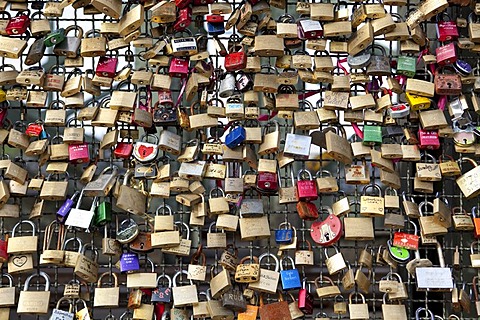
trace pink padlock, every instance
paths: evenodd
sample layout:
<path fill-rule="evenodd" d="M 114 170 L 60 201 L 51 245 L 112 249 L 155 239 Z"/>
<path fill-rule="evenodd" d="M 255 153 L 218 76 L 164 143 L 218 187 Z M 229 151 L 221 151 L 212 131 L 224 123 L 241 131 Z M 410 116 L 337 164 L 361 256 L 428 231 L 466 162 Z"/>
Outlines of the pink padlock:
<path fill-rule="evenodd" d="M 189 72 L 189 61 L 187 58 L 173 57 L 170 62 L 169 73 L 170 77 L 182 78 L 187 77 L 187 76 Z"/>
<path fill-rule="evenodd" d="M 113 57 L 111 57 L 101 56 L 98 62 L 95 72 L 97 76 L 102 77 L 114 78 L 116 74 L 116 72 L 118 61 L 118 53 L 117 51 L 117 56 Z"/>
<path fill-rule="evenodd" d="M 69 161 L 73 164 L 78 164 L 85 163 L 90 161 L 89 152 L 89 147 L 88 143 L 81 143 L 79 144 L 70 144 L 69 147 Z"/>
<path fill-rule="evenodd" d="M 436 48 L 436 59 L 438 64 L 442 66 L 449 64 L 451 64 L 457 61 L 457 57 L 456 52 L 455 45 L 453 42 Z"/>
<path fill-rule="evenodd" d="M 421 129 L 418 130 L 419 142 L 419 148 L 422 149 L 434 150 L 440 148 L 440 143 L 439 136 L 437 131 L 429 131 Z"/>

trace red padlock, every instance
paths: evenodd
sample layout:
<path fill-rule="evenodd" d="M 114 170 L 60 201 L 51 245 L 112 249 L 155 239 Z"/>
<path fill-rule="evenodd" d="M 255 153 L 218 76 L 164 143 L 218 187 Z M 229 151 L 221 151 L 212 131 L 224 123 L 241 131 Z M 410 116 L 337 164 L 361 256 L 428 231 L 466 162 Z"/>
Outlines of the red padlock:
<path fill-rule="evenodd" d="M 206 16 L 206 21 L 212 23 L 220 23 L 224 22 L 224 17 L 222 15 L 216 14 L 211 14 Z"/>
<path fill-rule="evenodd" d="M 89 152 L 89 147 L 88 143 L 81 143 L 79 144 L 70 144 L 69 147 L 69 161 L 73 164 L 77 164 L 86 163 L 90 161 Z"/>
<path fill-rule="evenodd" d="M 303 282 L 303 286 L 302 289 L 299 289 L 298 298 L 298 308 L 305 314 L 309 314 L 307 315 L 313 314 L 314 297 L 313 296 L 309 291 L 306 286 L 306 278 Z"/>
<path fill-rule="evenodd" d="M 420 128 L 418 132 L 419 142 L 419 148 L 422 149 L 435 150 L 440 148 L 440 143 L 439 136 L 437 131 L 429 131 L 421 129 Z"/>
<path fill-rule="evenodd" d="M 453 42 L 436 48 L 436 59 L 438 64 L 442 66 L 449 64 L 451 64 L 457 61 L 457 57 L 456 52 L 455 45 Z"/>
<path fill-rule="evenodd" d="M 171 77 L 182 78 L 186 78 L 189 73 L 189 62 L 188 58 L 172 57 L 171 62 L 170 60 L 169 74 Z"/>
<path fill-rule="evenodd" d="M 118 56 L 112 57 L 101 56 L 98 62 L 95 72 L 97 76 L 102 77 L 114 78 L 116 74 L 116 72 L 118 61 Z"/>
<path fill-rule="evenodd" d="M 242 50 L 237 52 L 230 52 L 225 58 L 225 69 L 230 72 L 242 70 L 242 69 L 246 68 L 247 62 L 247 56 L 245 52 L 244 52 L 242 47 Z"/>
<path fill-rule="evenodd" d="M 192 11 L 191 7 L 188 7 L 184 8 L 179 11 L 177 19 L 174 25 L 174 30 L 177 32 L 183 31 L 191 24 L 192 20 Z"/>
<path fill-rule="evenodd" d="M 39 137 L 44 128 L 43 127 L 42 122 L 38 121 L 29 124 L 25 132 L 28 136 L 33 137 Z"/>
<path fill-rule="evenodd" d="M 259 172 L 257 176 L 257 179 L 256 188 L 259 192 L 264 193 L 275 193 L 278 189 L 278 178 L 277 173 L 267 172 Z"/>
<path fill-rule="evenodd" d="M 25 33 L 30 25 L 30 20 L 29 16 L 22 11 L 18 12 L 17 16 L 10 19 L 5 29 L 6 33 L 9 35 L 19 35 Z"/>
<path fill-rule="evenodd" d="M 445 20 L 438 21 L 437 19 L 437 23 L 436 28 L 438 41 L 442 42 L 447 41 L 452 41 L 456 40 L 459 36 L 459 34 L 456 22 L 451 20 L 447 13 L 445 12 L 442 14 L 438 14 L 443 16 L 442 17 L 446 15 L 449 19 L 448 21 L 443 21 Z"/>
<path fill-rule="evenodd" d="M 297 177 L 297 199 L 300 201 L 313 201 L 317 199 L 318 197 L 316 183 L 313 179 L 311 174 L 308 170 L 304 169 L 303 169 L 298 172 Z M 309 179 L 310 180 L 301 180 L 302 173 L 306 173 L 308 175 Z"/>
<path fill-rule="evenodd" d="M 192 2 L 192 0 L 175 0 L 175 4 L 178 9 L 183 9 L 190 5 Z"/>
<path fill-rule="evenodd" d="M 5 235 L 5 240 L 1 239 L 0 240 L 0 263 L 4 263 L 4 262 L 8 261 L 7 245 L 8 243 L 8 235 Z"/>
<path fill-rule="evenodd" d="M 326 206 L 323 206 L 319 209 L 322 211 L 327 211 L 329 214 L 325 220 L 321 221 L 316 221 L 312 223 L 310 231 L 310 235 L 315 242 L 323 246 L 329 246 L 333 244 L 338 241 L 341 237 L 343 233 L 342 225 L 341 221 L 338 217 L 334 215 L 332 209 Z"/>
<path fill-rule="evenodd" d="M 125 137 L 119 142 L 118 142 L 115 148 L 114 153 L 115 157 L 125 159 L 127 159 L 131 157 L 133 150 L 133 143 L 131 142 L 126 142 L 123 140 L 128 139 L 129 139 L 129 137 Z"/>

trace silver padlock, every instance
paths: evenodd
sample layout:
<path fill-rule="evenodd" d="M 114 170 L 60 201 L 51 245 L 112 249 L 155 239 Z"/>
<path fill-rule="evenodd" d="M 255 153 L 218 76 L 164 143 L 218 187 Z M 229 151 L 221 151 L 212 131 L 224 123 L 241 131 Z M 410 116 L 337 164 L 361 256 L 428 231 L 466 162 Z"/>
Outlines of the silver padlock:
<path fill-rule="evenodd" d="M 236 88 L 235 83 L 236 83 L 235 76 L 231 73 L 226 73 L 222 78 L 219 89 L 219 96 L 222 98 L 227 98 L 233 95 Z"/>
<path fill-rule="evenodd" d="M 96 180 L 91 181 L 87 184 L 83 190 L 85 196 L 90 197 L 98 197 L 96 196 L 106 197 L 109 193 L 115 182 L 118 171 L 117 165 L 112 167 L 106 167 L 102 172 L 97 178 Z M 112 171 L 109 173 L 107 172 Z"/>
<path fill-rule="evenodd" d="M 160 134 L 159 145 L 158 145 L 160 149 L 166 152 L 168 152 L 174 155 L 179 155 L 181 151 L 182 138 L 181 136 L 177 134 L 167 130 L 163 130 Z"/>
<path fill-rule="evenodd" d="M 207 166 L 205 161 L 199 161 L 197 162 L 182 162 L 179 169 L 178 173 L 179 177 L 183 178 L 188 180 L 201 181 L 205 173 Z"/>
<path fill-rule="evenodd" d="M 294 133 L 294 129 L 292 126 L 292 131 L 286 135 L 285 145 L 284 150 L 284 156 L 291 157 L 298 159 L 308 159 L 310 153 L 310 149 L 312 137 L 308 135 L 302 135 Z"/>

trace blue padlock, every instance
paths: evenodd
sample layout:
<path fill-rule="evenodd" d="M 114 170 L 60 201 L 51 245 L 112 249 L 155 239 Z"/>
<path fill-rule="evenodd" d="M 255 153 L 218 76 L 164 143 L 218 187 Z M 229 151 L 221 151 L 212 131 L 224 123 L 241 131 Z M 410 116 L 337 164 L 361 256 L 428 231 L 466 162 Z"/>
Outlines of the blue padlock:
<path fill-rule="evenodd" d="M 207 26 L 207 31 L 209 34 L 214 36 L 223 34 L 225 33 L 224 18 L 222 15 L 212 14 L 213 15 L 208 15 L 206 16 Z"/>
<path fill-rule="evenodd" d="M 283 290 L 291 290 L 300 289 L 302 286 L 299 271 L 295 268 L 294 259 L 288 256 L 284 256 L 280 261 L 280 267 L 281 271 L 280 272 L 281 281 Z M 283 263 L 285 259 L 289 260 L 291 262 L 293 269 L 289 269 L 285 270 L 283 268 Z"/>
<path fill-rule="evenodd" d="M 279 229 L 275 230 L 275 240 L 277 244 L 288 244 L 292 243 L 293 239 L 294 230 L 289 222 L 283 222 L 279 225 Z"/>
<path fill-rule="evenodd" d="M 225 138 L 225 144 L 228 148 L 233 149 L 239 146 L 245 141 L 246 137 L 246 131 L 242 126 L 238 125 L 232 125 L 235 126 L 231 128 L 230 131 Z"/>
<path fill-rule="evenodd" d="M 137 253 L 125 252 L 121 255 L 119 262 L 121 272 L 131 273 L 139 270 L 140 269 L 139 258 Z"/>

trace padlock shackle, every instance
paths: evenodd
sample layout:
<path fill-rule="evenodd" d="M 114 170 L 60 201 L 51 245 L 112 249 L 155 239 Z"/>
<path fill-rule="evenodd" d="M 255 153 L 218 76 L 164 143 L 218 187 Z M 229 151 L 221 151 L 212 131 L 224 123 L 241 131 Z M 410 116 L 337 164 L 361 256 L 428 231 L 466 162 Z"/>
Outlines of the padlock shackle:
<path fill-rule="evenodd" d="M 179 275 L 184 274 L 188 276 L 188 271 L 184 270 L 179 270 L 181 271 L 176 272 L 172 280 L 173 284 L 173 287 L 177 287 L 177 285 L 176 280 Z M 189 280 L 191 285 L 193 285 L 193 283 L 191 279 Z"/>
<path fill-rule="evenodd" d="M 8 273 L 3 273 L 1 276 L 1 278 L 7 278 L 9 283 L 9 287 L 13 287 L 13 281 L 14 281 L 12 276 Z M 1 281 L 0 284 L 0 288 L 2 284 L 2 283 Z"/>
<path fill-rule="evenodd" d="M 417 309 L 415 313 L 415 319 L 420 320 L 420 313 L 423 311 L 425 311 L 426 316 L 429 316 L 430 314 L 431 320 L 434 320 L 434 315 L 430 309 L 427 309 L 423 307 L 421 307 Z"/>
<path fill-rule="evenodd" d="M 76 237 L 73 237 L 71 238 L 66 239 L 63 245 L 63 250 L 66 251 L 67 244 L 72 241 L 76 241 L 79 245 L 78 251 L 76 252 L 81 253 L 82 247 L 83 247 L 83 243 L 81 239 Z"/>
<path fill-rule="evenodd" d="M 172 278 L 168 275 L 164 273 L 160 275 L 159 275 L 156 280 L 157 286 L 159 286 L 159 283 L 162 278 L 166 278 L 168 282 L 168 288 L 171 288 L 172 286 Z"/>
<path fill-rule="evenodd" d="M 36 234 L 35 226 L 33 222 L 29 220 L 22 220 L 15 224 L 12 230 L 12 238 L 15 237 L 15 233 L 17 228 L 22 224 L 27 224 L 31 226 L 32 228 L 32 236 L 35 236 Z"/>
<path fill-rule="evenodd" d="M 278 258 L 273 254 L 269 253 L 262 253 L 258 258 L 258 264 L 261 265 L 261 262 L 263 259 L 268 257 L 273 258 L 273 259 L 275 263 L 275 267 L 274 271 L 277 272 L 279 271 L 280 265 Z M 242 261 L 239 263 L 242 264 L 243 258 Z"/>
<path fill-rule="evenodd" d="M 43 277 L 45 280 L 45 290 L 43 291 L 50 291 L 50 279 L 48 275 L 48 274 L 43 271 L 39 271 L 36 273 L 34 273 L 29 276 L 25 281 L 24 288 L 23 286 L 23 291 L 28 291 L 28 288 L 30 284 L 31 279 L 32 279 L 35 277 Z"/>
<path fill-rule="evenodd" d="M 118 278 L 116 273 L 112 272 L 105 272 L 100 275 L 97 282 L 97 288 L 101 288 L 102 286 L 102 279 L 106 276 L 111 275 L 114 279 L 114 287 L 118 287 Z"/>

